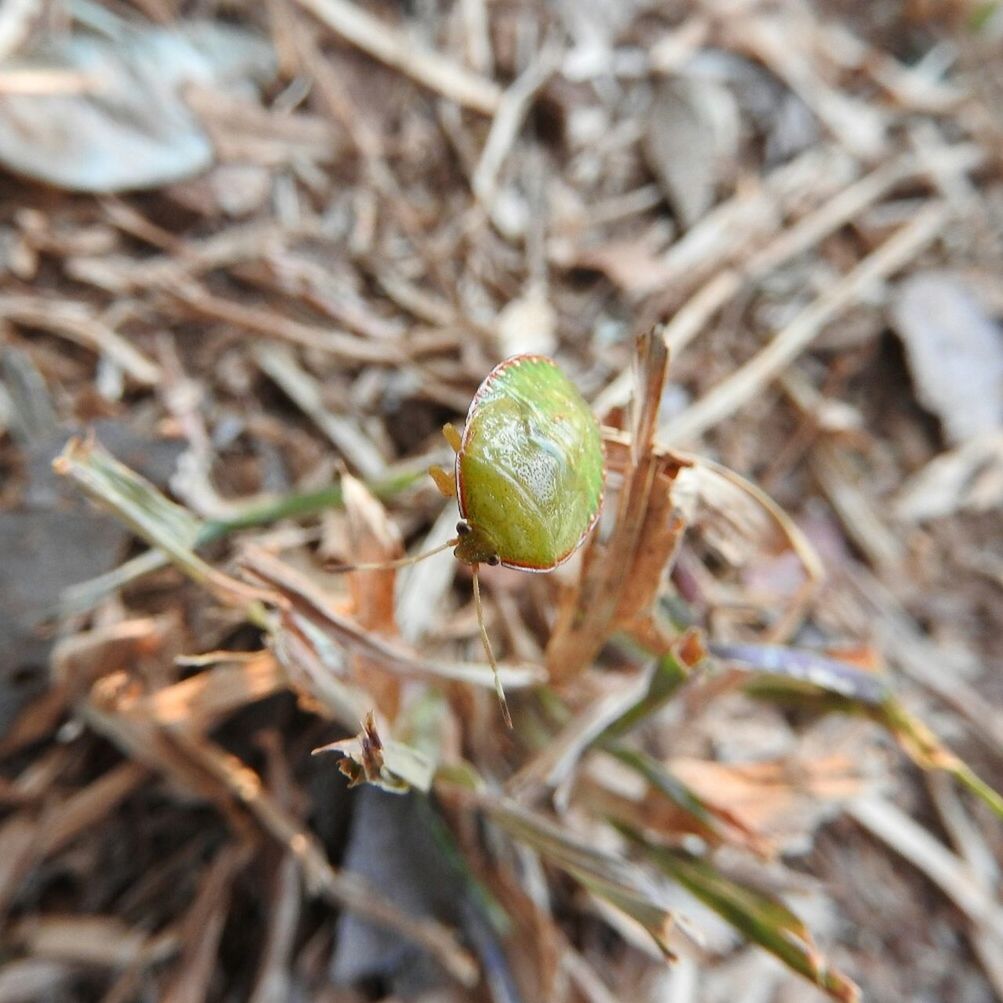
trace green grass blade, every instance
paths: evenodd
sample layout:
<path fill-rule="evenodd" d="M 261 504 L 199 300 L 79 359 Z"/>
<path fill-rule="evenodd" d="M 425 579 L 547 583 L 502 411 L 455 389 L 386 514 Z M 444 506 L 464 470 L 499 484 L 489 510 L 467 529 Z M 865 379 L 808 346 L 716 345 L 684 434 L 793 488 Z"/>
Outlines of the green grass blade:
<path fill-rule="evenodd" d="M 719 915 L 750 941 L 770 952 L 790 968 L 819 986 L 833 999 L 850 1003 L 859 999 L 859 990 L 853 982 L 837 970 L 830 968 L 815 946 L 804 923 L 778 899 L 742 885 L 719 873 L 709 862 L 680 850 L 650 844 L 635 831 L 620 826 L 625 836 L 636 846 L 643 856 Z"/>
<path fill-rule="evenodd" d="M 673 923 L 658 876 L 621 858 L 600 850 L 548 819 L 505 800 L 482 795 L 477 801 L 494 822 L 514 837 L 532 848 L 574 878 L 593 894 L 636 922 L 649 934 L 666 958 L 674 957 L 667 940 Z"/>
<path fill-rule="evenodd" d="M 641 699 L 607 727 L 602 738 L 616 738 L 627 733 L 667 703 L 677 692 L 690 676 L 692 668 L 681 660 L 673 651 L 655 660 L 648 690 Z"/>
<path fill-rule="evenodd" d="M 798 706 L 821 714 L 833 712 L 867 716 L 883 726 L 894 736 L 905 753 L 924 771 L 940 770 L 947 773 L 982 801 L 1003 820 L 1003 796 L 976 774 L 974 770 L 950 749 L 919 719 L 906 710 L 896 698 L 885 690 L 882 699 L 875 701 L 863 695 L 855 697 L 832 691 L 815 682 L 790 677 L 771 675 L 766 673 L 745 688 L 751 695 L 779 703 Z"/>
<path fill-rule="evenodd" d="M 260 592 L 218 571 L 197 556 L 194 550 L 205 524 L 187 510 L 169 500 L 148 481 L 118 461 L 94 439 L 83 440 L 75 438 L 69 441 L 63 452 L 53 463 L 54 469 L 75 482 L 90 496 L 108 509 L 145 541 L 163 552 L 170 561 L 191 579 L 211 590 L 223 604 L 240 607 L 247 606 L 263 597 Z"/>

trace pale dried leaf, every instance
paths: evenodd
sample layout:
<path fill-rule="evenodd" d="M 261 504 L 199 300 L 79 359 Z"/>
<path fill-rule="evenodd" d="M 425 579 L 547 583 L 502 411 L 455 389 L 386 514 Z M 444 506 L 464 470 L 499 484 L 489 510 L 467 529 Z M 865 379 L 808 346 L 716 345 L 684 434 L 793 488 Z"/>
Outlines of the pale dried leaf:
<path fill-rule="evenodd" d="M 40 999 L 54 998 L 64 985 L 72 980 L 75 974 L 71 966 L 62 963 L 32 958 L 11 961 L 0 968 L 0 1003 L 35 1003 Z"/>
<path fill-rule="evenodd" d="M 431 560 L 426 560 L 404 569 L 398 578 L 399 585 L 397 599 L 397 622 L 401 634 L 409 643 L 416 644 L 440 621 L 445 607 L 446 597 L 455 577 L 458 562 L 450 557 L 439 557 Z M 456 535 L 455 529 L 457 517 L 455 505 L 445 505 L 432 528 L 421 543 L 420 552 L 431 550 L 444 544 Z"/>
<path fill-rule="evenodd" d="M 680 77 L 664 81 L 657 89 L 645 136 L 645 152 L 650 166 L 684 228 L 688 228 L 701 218 L 714 202 L 715 191 L 726 167 L 734 163 L 739 137 L 739 122 L 737 106 L 731 92 L 725 87 L 709 79 Z"/>
<path fill-rule="evenodd" d="M 23 58 L 28 66 L 81 73 L 90 83 L 86 89 L 70 94 L 0 94 L 0 162 L 15 172 L 73 191 L 112 192 L 157 186 L 197 174 L 207 168 L 214 158 L 210 141 L 181 98 L 184 83 L 219 84 L 236 79 L 269 78 L 270 51 L 263 40 L 245 31 L 209 23 L 189 24 L 190 35 L 160 27 L 126 28 L 123 22 L 113 39 L 90 34 L 50 35 L 41 47 Z"/>
<path fill-rule="evenodd" d="M 551 355 L 556 347 L 556 313 L 549 301 L 546 288 L 539 283 L 531 285 L 521 297 L 508 303 L 499 314 L 496 323 L 497 338 L 501 356 L 506 357 L 523 353 Z"/>
<path fill-rule="evenodd" d="M 976 436 L 957 448 L 940 454 L 915 474 L 904 484 L 894 502 L 894 512 L 900 519 L 917 522 L 944 517 L 960 511 L 988 511 L 1003 506 L 1003 432 L 996 431 Z"/>
<path fill-rule="evenodd" d="M 946 272 L 927 271 L 914 274 L 898 286 L 891 308 L 892 321 L 905 346 L 907 358 L 920 402 L 940 419 L 945 439 L 953 445 L 960 445 L 975 436 L 999 428 L 1003 422 L 1003 335 L 999 326 L 988 317 L 974 296 L 956 276 Z"/>

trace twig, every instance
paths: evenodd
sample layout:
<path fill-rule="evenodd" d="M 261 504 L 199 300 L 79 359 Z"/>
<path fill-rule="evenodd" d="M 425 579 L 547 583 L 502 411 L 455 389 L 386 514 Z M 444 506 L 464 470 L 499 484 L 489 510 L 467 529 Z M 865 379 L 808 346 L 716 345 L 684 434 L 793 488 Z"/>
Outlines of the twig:
<path fill-rule="evenodd" d="M 559 54 L 555 46 L 550 46 L 513 82 L 501 99 L 479 161 L 472 179 L 473 191 L 490 216 L 494 200 L 497 178 L 505 158 L 512 147 L 527 112 L 535 96 L 557 69 L 559 62 Z"/>
<path fill-rule="evenodd" d="M 936 202 L 927 206 L 915 217 L 806 308 L 763 349 L 743 366 L 715 387 L 672 422 L 668 435 L 672 442 L 691 441 L 739 409 L 759 393 L 814 340 L 826 325 L 855 302 L 873 284 L 894 274 L 938 236 L 949 214 L 944 203 Z"/>
<path fill-rule="evenodd" d="M 262 336 L 281 340 L 360 363 L 381 364 L 391 366 L 403 363 L 403 349 L 398 345 L 361 339 L 343 332 L 300 322 L 263 306 L 249 306 L 212 294 L 195 284 L 188 282 L 169 290 L 175 299 L 199 315 L 229 323 Z"/>
<path fill-rule="evenodd" d="M 407 37 L 397 28 L 368 14 L 361 8 L 344 0 L 296 0 L 299 4 L 340 36 L 373 57 L 400 71 L 422 85 L 459 104 L 488 115 L 496 114 L 502 97 L 500 88 L 492 81 L 457 64 L 448 57 L 432 50 Z"/>
<path fill-rule="evenodd" d="M 139 351 L 121 335 L 100 320 L 91 310 L 79 303 L 54 301 L 41 296 L 13 295 L 0 297 L 0 315 L 12 322 L 44 329 L 92 350 L 110 359 L 138 383 L 145 386 L 157 385 L 161 377 L 159 367 Z"/>

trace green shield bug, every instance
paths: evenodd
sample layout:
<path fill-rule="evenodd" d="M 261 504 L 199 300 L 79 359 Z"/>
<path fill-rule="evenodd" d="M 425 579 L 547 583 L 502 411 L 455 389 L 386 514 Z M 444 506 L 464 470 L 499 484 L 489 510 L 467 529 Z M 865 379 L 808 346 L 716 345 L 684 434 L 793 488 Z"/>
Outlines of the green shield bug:
<path fill-rule="evenodd" d="M 581 394 L 551 359 L 537 355 L 518 355 L 502 362 L 485 378 L 471 402 L 462 436 L 458 441 L 451 425 L 446 433 L 456 451 L 454 484 L 445 490 L 456 495 L 462 520 L 454 556 L 468 565 L 499 564 L 520 570 L 543 572 L 553 570 L 573 554 L 594 526 L 601 510 L 604 482 L 603 450 L 598 423 Z M 435 479 L 443 487 L 440 470 Z"/>
<path fill-rule="evenodd" d="M 551 571 L 571 557 L 594 527 L 601 511 L 605 476 L 603 447 L 598 422 L 584 398 L 552 359 L 539 355 L 518 355 L 500 362 L 484 379 L 471 401 L 462 435 L 450 424 L 442 430 L 456 454 L 454 474 L 434 466 L 429 472 L 444 495 L 456 497 L 461 518 L 456 537 L 434 551 L 391 564 L 409 564 L 451 546 L 457 559 L 472 568 L 475 605 L 483 644 L 495 674 L 496 688 L 506 723 L 511 721 L 484 621 L 477 569 L 481 563 L 534 572 Z"/>

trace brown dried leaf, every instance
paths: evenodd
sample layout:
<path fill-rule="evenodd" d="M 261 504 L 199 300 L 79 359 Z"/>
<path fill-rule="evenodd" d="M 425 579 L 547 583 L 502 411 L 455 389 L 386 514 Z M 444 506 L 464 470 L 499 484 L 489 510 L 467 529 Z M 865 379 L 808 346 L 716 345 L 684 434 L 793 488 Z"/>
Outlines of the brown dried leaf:
<path fill-rule="evenodd" d="M 389 519 L 383 506 L 359 480 L 345 473 L 341 478 L 345 508 L 348 521 L 353 563 L 379 563 L 398 559 L 404 554 L 399 531 Z M 397 633 L 394 606 L 395 568 L 351 572 L 348 577 L 349 590 L 352 596 L 356 620 L 363 626 L 379 632 L 393 635 Z"/>
<path fill-rule="evenodd" d="M 271 651 L 250 654 L 222 652 L 213 653 L 215 658 L 225 663 L 139 698 L 134 705 L 135 711 L 166 727 L 179 727 L 203 733 L 211 729 L 224 717 L 247 704 L 263 699 L 285 688 L 288 680 Z"/>
<path fill-rule="evenodd" d="M 860 794 L 863 788 L 863 781 L 857 764 L 844 753 L 834 754 L 811 759 L 781 760 L 729 764 L 685 758 L 672 759 L 667 764 L 668 771 L 677 776 L 705 802 L 727 812 L 745 828 L 763 836 L 796 833 L 800 839 L 835 806 Z"/>
<path fill-rule="evenodd" d="M 659 405 L 668 367 L 668 352 L 658 329 L 638 338 L 635 356 L 635 396 L 622 484 L 616 504 L 616 523 L 608 540 L 602 543 L 594 533 L 585 547 L 584 567 L 579 588 L 566 596 L 546 650 L 547 666 L 555 682 L 572 677 L 590 663 L 616 627 L 619 608 L 640 563 L 648 575 L 654 570 L 645 551 L 644 533 L 656 485 L 665 485 L 665 475 L 679 467 L 675 457 L 657 448 L 654 439 Z M 675 534 L 657 536 L 666 560 L 675 544 Z"/>

